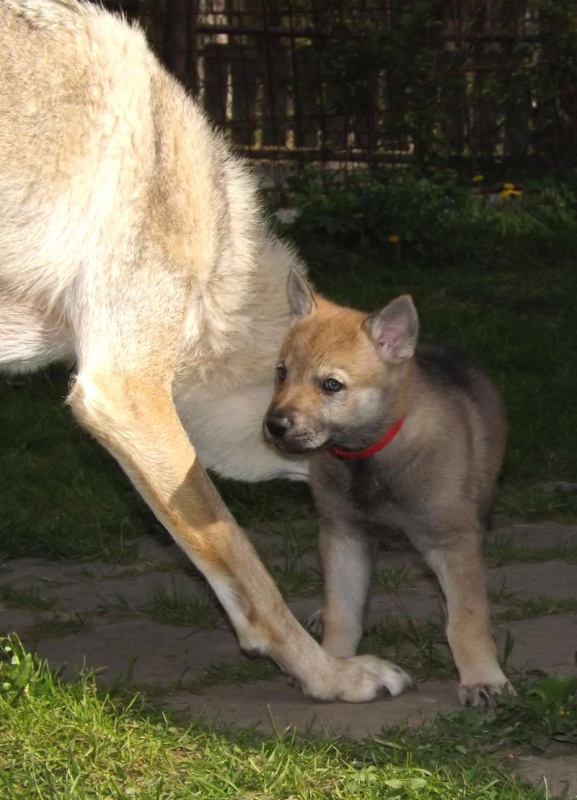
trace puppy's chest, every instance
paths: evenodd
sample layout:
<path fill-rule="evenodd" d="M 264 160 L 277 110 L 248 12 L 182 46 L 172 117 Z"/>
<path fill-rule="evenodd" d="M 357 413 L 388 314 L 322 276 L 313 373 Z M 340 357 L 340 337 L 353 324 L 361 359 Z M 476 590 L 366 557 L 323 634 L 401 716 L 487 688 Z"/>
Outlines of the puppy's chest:
<path fill-rule="evenodd" d="M 371 520 L 387 521 L 396 511 L 400 510 L 401 503 L 398 494 L 395 490 L 394 477 L 386 470 L 376 467 L 372 459 L 359 459 L 346 464 L 348 475 L 348 499 L 357 511 L 361 512 L 364 517 Z"/>

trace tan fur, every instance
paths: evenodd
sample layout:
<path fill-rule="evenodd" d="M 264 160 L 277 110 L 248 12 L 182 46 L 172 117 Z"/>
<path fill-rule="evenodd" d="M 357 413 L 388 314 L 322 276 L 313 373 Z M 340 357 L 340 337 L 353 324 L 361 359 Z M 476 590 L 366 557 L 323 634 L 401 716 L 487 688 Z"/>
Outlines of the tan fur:
<path fill-rule="evenodd" d="M 362 632 L 363 616 L 368 595 L 374 539 L 394 527 L 402 527 L 438 577 L 447 605 L 447 636 L 460 676 L 459 697 L 464 704 L 486 704 L 509 683 L 499 666 L 490 626 L 490 617 L 481 552 L 482 528 L 489 512 L 504 451 L 506 423 L 500 397 L 485 375 L 461 355 L 439 348 L 416 347 L 419 321 L 411 298 L 403 295 L 372 316 L 332 304 L 314 293 L 296 273 L 290 277 L 289 292 L 296 320 L 281 349 L 276 390 L 264 424 L 269 440 L 285 452 L 309 455 L 312 485 L 321 520 L 320 549 L 325 578 L 325 597 L 322 611 L 323 647 L 331 654 L 347 658 L 355 654 Z M 386 447 L 366 458 L 335 457 L 328 452 L 334 446 L 348 452 L 369 448 L 399 419 L 404 419 L 401 429 Z"/>
<path fill-rule="evenodd" d="M 230 477 L 254 480 L 283 476 L 306 478 L 306 465 L 278 453 L 262 441 L 262 418 L 272 391 L 275 359 L 290 320 L 285 281 L 298 260 L 281 242 L 267 235 L 259 218 L 253 182 L 196 105 L 159 65 L 139 31 L 94 5 L 68 0 L 1 0 L 0 19 L 0 367 L 11 371 L 36 369 L 58 358 L 77 362 L 77 373 L 68 401 L 78 421 L 114 455 L 176 541 L 208 579 L 230 617 L 243 647 L 268 655 L 297 680 L 308 695 L 323 700 L 369 701 L 385 690 L 397 695 L 408 683 L 407 675 L 372 657 L 337 659 L 324 651 L 295 620 L 255 552 L 223 504 L 204 470 L 208 466 Z"/>

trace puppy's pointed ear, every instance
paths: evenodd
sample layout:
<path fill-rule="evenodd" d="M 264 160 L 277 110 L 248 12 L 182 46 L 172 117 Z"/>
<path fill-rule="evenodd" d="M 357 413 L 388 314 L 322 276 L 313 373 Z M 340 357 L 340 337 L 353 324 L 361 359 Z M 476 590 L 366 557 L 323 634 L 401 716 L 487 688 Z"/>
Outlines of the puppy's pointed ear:
<path fill-rule="evenodd" d="M 418 315 L 410 295 L 401 295 L 379 311 L 368 317 L 364 324 L 365 329 L 383 360 L 392 363 L 400 363 L 412 357 L 414 353 L 417 341 L 419 329 Z"/>
<path fill-rule="evenodd" d="M 316 307 L 313 291 L 301 274 L 293 268 L 290 272 L 288 282 L 288 292 L 291 311 L 292 315 L 299 319 L 301 319 L 309 315 Z"/>

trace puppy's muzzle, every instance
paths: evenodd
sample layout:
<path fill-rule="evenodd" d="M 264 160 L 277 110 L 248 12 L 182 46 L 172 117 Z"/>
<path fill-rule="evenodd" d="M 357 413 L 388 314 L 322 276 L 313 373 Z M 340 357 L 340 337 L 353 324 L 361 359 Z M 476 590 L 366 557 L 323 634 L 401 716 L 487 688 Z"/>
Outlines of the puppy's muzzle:
<path fill-rule="evenodd" d="M 278 413 L 269 413 L 265 419 L 264 425 L 267 438 L 273 441 L 282 441 L 286 434 L 290 432 L 294 425 L 294 421 L 292 417 L 285 413 Z"/>

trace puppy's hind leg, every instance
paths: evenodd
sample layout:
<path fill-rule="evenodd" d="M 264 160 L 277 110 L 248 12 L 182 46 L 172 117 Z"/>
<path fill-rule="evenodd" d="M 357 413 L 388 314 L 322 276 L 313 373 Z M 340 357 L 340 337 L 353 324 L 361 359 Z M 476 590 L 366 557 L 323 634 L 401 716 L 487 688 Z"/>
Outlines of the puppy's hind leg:
<path fill-rule="evenodd" d="M 494 696 L 499 694 L 505 689 L 514 695 L 512 688 L 498 663 L 496 645 L 491 630 L 490 609 L 480 546 L 480 537 L 469 532 L 459 532 L 447 538 L 444 546 L 424 551 L 426 561 L 436 574 L 446 599 L 447 609 L 447 638 L 460 676 L 459 697 L 462 704 L 469 706 L 494 705 Z"/>

